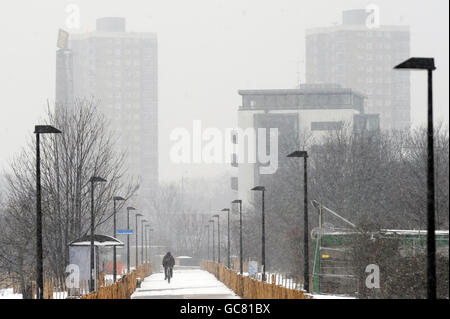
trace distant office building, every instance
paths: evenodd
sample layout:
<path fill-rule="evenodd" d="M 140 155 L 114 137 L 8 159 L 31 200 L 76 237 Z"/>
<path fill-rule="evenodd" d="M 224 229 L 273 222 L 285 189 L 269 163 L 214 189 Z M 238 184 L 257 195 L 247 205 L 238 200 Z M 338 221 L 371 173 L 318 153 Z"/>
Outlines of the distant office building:
<path fill-rule="evenodd" d="M 103 18 L 97 20 L 96 31 L 76 34 L 70 34 L 68 42 L 58 41 L 58 49 L 56 55 L 56 102 L 70 105 L 75 98 L 94 98 L 100 102 L 100 109 L 111 123 L 112 130 L 120 136 L 119 149 L 128 153 L 126 165 L 130 174 L 140 179 L 141 184 L 140 193 L 140 200 L 149 198 L 157 186 L 158 182 L 158 135 L 157 58 L 157 37 L 155 33 L 139 32 L 126 32 L 125 18 Z"/>
<path fill-rule="evenodd" d="M 379 114 L 381 129 L 404 129 L 410 127 L 410 87 L 409 72 L 394 71 L 392 67 L 410 57 L 410 37 L 409 26 L 382 26 L 369 28 L 366 24 L 367 14 L 365 10 L 351 10 L 343 12 L 343 24 L 334 26 L 309 29 L 306 33 L 306 83 L 336 83 L 359 91 L 367 95 L 366 108 L 367 113 Z"/>
<path fill-rule="evenodd" d="M 377 115 L 364 114 L 364 95 L 347 88 L 343 88 L 338 85 L 301 85 L 299 89 L 249 90 L 240 90 L 239 93 L 242 97 L 242 103 L 238 111 L 238 128 L 242 130 L 250 128 L 266 128 L 266 133 L 271 128 L 278 128 L 278 170 L 273 174 L 261 174 L 259 162 L 254 163 L 242 162 L 231 164 L 237 168 L 237 178 L 232 178 L 232 189 L 237 190 L 239 198 L 247 204 L 253 198 L 250 189 L 256 185 L 267 185 L 264 180 L 277 178 L 277 174 L 287 166 L 286 154 L 299 149 L 306 141 L 301 139 L 308 139 L 308 144 L 317 145 L 321 144 L 321 139 L 331 131 L 338 130 L 346 125 L 351 129 L 368 130 L 378 130 Z M 243 138 L 234 138 L 234 143 L 243 143 Z M 258 145 L 256 145 L 256 154 L 258 151 Z"/>

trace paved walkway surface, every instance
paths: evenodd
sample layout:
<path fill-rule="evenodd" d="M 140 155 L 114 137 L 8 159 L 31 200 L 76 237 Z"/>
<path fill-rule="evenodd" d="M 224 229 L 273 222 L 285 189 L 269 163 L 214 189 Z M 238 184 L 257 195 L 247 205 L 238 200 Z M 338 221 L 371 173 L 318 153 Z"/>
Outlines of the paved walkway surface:
<path fill-rule="evenodd" d="M 179 269 L 175 268 L 170 284 L 164 279 L 164 273 L 157 273 L 145 278 L 141 285 L 132 295 L 131 299 L 238 299 L 239 297 L 211 274 L 202 270 L 193 268 L 189 269 Z"/>

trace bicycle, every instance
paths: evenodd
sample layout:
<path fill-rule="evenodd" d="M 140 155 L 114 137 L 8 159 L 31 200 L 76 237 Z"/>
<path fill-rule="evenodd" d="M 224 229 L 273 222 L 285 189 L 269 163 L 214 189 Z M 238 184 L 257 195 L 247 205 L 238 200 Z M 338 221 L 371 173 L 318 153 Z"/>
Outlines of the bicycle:
<path fill-rule="evenodd" d="M 170 282 L 170 280 L 173 276 L 173 267 L 167 267 L 167 269 L 165 269 L 165 276 L 168 281 L 169 284 Z"/>

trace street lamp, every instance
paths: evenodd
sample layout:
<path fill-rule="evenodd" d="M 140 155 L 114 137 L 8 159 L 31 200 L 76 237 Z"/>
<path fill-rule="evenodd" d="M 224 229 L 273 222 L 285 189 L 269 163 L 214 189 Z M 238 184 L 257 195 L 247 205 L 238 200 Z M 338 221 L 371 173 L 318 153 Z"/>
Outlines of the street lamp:
<path fill-rule="evenodd" d="M 135 232 L 136 230 L 135 239 L 135 259 L 136 271 L 138 268 L 138 248 L 138 217 L 144 216 L 138 212 L 135 216 Z"/>
<path fill-rule="evenodd" d="M 261 191 L 262 193 L 262 257 L 261 255 L 262 263 L 261 261 L 262 267 L 262 281 L 265 281 L 265 212 L 264 208 L 265 202 L 264 204 L 265 187 L 263 186 L 256 186 L 250 190 L 255 191 Z"/>
<path fill-rule="evenodd" d="M 36 257 L 36 284 L 37 288 L 36 299 L 44 299 L 43 290 L 43 255 L 42 232 L 42 218 L 41 195 L 41 185 L 40 162 L 40 134 L 57 134 L 62 132 L 51 125 L 36 125 L 34 133 L 36 134 L 36 248 L 37 252 Z"/>
<path fill-rule="evenodd" d="M 213 259 L 211 260 L 215 261 L 215 231 L 214 220 L 210 219 L 209 222 L 210 223 L 212 223 L 212 235 L 213 233 L 212 240 L 212 247 Z"/>
<path fill-rule="evenodd" d="M 118 201 L 122 201 L 126 200 L 124 198 L 119 196 L 115 196 L 114 198 L 113 196 L 113 233 L 114 231 L 113 236 L 114 238 L 116 235 L 116 202 Z M 113 246 L 113 281 L 116 282 L 117 272 L 116 252 L 116 246 Z"/>
<path fill-rule="evenodd" d="M 144 223 L 148 222 L 147 221 L 146 219 L 142 219 L 141 222 L 141 237 L 142 235 L 141 242 L 141 262 L 144 263 L 145 263 L 144 258 L 144 239 L 145 235 L 144 228 Z"/>
<path fill-rule="evenodd" d="M 127 233 L 127 273 L 131 272 L 130 271 L 130 241 L 129 239 L 130 235 L 131 234 Z M 129 219 L 130 215 L 130 211 L 137 210 L 133 207 L 127 207 L 127 231 L 131 230 L 130 229 L 130 224 Z"/>
<path fill-rule="evenodd" d="M 243 258 L 242 239 L 242 200 L 237 199 L 232 201 L 232 203 L 235 203 L 239 204 L 240 223 L 240 273 L 242 276 L 243 272 Z"/>
<path fill-rule="evenodd" d="M 96 182 L 106 182 L 106 179 L 103 178 L 98 176 L 92 176 L 89 181 L 90 181 L 91 187 L 91 213 L 90 242 L 90 284 L 89 288 L 90 292 L 94 291 L 95 289 L 95 283 L 93 279 L 94 265 L 94 231 L 95 227 L 94 206 L 94 187 Z"/>
<path fill-rule="evenodd" d="M 307 181 L 307 161 L 308 155 L 307 151 L 295 151 L 287 156 L 287 157 L 304 158 L 304 252 L 303 250 L 304 256 L 304 288 L 308 293 L 309 291 L 309 233 L 308 210 L 308 204 Z"/>
<path fill-rule="evenodd" d="M 153 228 L 149 228 L 148 233 L 148 237 L 149 235 L 148 240 L 148 263 L 151 263 L 151 234 L 154 230 Z"/>
<path fill-rule="evenodd" d="M 227 217 L 228 221 L 227 226 L 227 262 L 227 267 L 230 268 L 230 210 L 229 208 L 225 208 L 220 211 L 224 211 L 228 213 Z"/>
<path fill-rule="evenodd" d="M 220 252 L 220 215 L 216 214 L 211 217 L 216 218 L 217 218 L 217 223 L 218 239 L 218 261 L 219 265 L 221 263 Z"/>
<path fill-rule="evenodd" d="M 427 136 L 427 212 L 427 293 L 428 299 L 436 299 L 436 266 L 435 255 L 436 251 L 435 236 L 435 196 L 434 173 L 434 146 L 433 135 L 434 131 L 433 122 L 433 85 L 432 72 L 436 69 L 434 61 L 434 58 L 411 58 L 394 67 L 394 69 L 405 69 L 426 70 L 428 75 L 428 103 Z"/>
<path fill-rule="evenodd" d="M 205 225 L 205 229 L 206 227 L 208 232 L 207 247 L 207 259 L 209 262 L 210 258 L 210 249 L 209 251 L 210 243 L 210 229 L 209 225 Z"/>
<path fill-rule="evenodd" d="M 149 230 L 148 230 L 150 226 L 151 225 L 147 224 L 145 226 L 145 263 L 148 263 L 148 254 L 149 238 Z"/>

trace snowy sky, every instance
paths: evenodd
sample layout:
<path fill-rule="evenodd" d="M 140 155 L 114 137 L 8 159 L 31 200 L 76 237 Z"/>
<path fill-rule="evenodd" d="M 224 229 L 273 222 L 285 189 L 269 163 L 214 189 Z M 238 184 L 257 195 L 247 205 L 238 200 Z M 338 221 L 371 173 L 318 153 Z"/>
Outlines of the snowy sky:
<path fill-rule="evenodd" d="M 435 103 L 436 119 L 448 122 L 449 36 L 448 0 L 378 0 L 371 1 L 349 0 L 274 0 L 270 1 L 254 0 L 126 0 L 81 0 L 75 1 L 49 0 L 43 1 L 7 0 L 0 3 L 0 71 L 1 104 L 0 121 L 0 168 L 6 168 L 9 160 L 24 144 L 44 110 L 46 99 L 54 100 L 55 76 L 55 48 L 58 27 L 78 32 L 95 29 L 95 18 L 107 16 L 121 16 L 127 18 L 127 30 L 157 32 L 159 41 L 159 104 L 160 180 L 179 180 L 181 176 L 214 175 L 227 169 L 229 165 L 178 165 L 167 163 L 170 146 L 169 134 L 174 127 L 192 128 L 192 120 L 201 119 L 204 126 L 223 128 L 236 126 L 236 111 L 240 102 L 237 89 L 268 88 L 291 88 L 296 86 L 298 63 L 304 59 L 304 37 L 306 28 L 341 24 L 341 11 L 347 9 L 364 8 L 372 2 L 380 7 L 381 24 L 405 24 L 411 26 L 411 55 L 416 56 L 435 56 L 438 69 L 435 73 Z M 412 77 L 412 117 L 414 125 L 423 124 L 426 117 L 426 80 L 424 72 L 415 72 Z M 75 3 L 80 9 L 80 30 L 68 29 L 66 25 L 66 6 Z M 303 62 L 300 63 L 300 78 L 304 79 Z"/>

